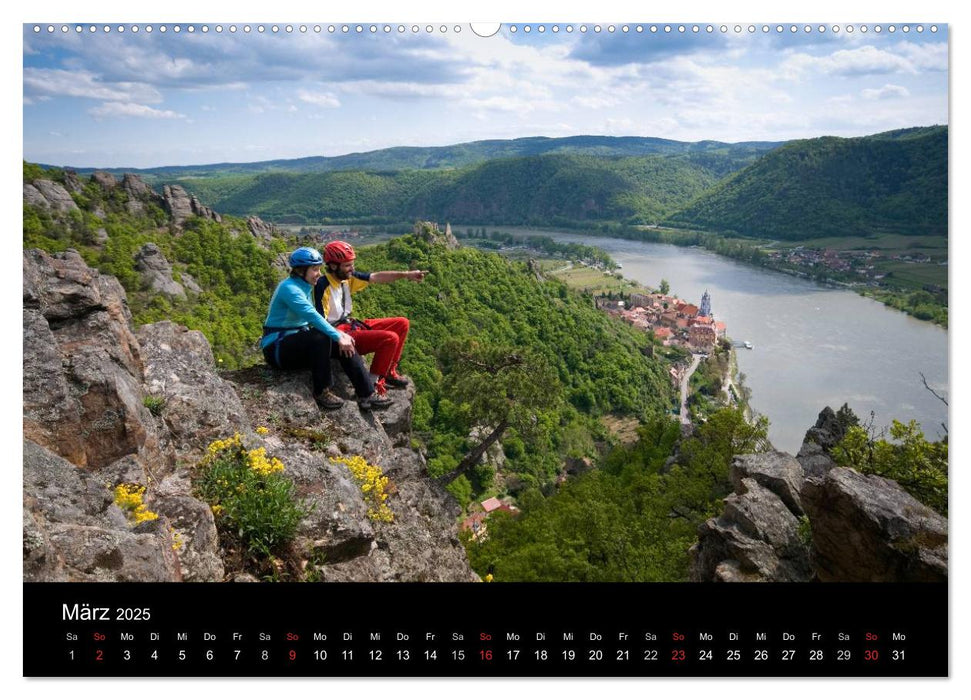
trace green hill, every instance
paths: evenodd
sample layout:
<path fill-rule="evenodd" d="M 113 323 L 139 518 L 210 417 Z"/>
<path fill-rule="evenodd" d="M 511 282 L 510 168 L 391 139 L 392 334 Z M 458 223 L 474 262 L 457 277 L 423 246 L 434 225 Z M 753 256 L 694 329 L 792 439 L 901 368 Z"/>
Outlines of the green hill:
<path fill-rule="evenodd" d="M 868 236 L 889 233 L 912 235 L 947 235 L 948 126 L 937 126 L 893 131 L 860 138 L 828 137 L 791 142 L 769 153 L 716 186 L 669 219 L 669 224 L 767 238 L 794 240 L 832 236 Z"/>
<path fill-rule="evenodd" d="M 720 178 L 752 162 L 755 153 L 713 149 L 694 153 L 617 158 L 558 154 L 494 160 L 456 170 L 348 171 L 309 174 L 283 173 L 179 180 L 184 187 L 220 211 L 238 215 L 254 213 L 271 220 L 295 223 L 347 222 L 370 223 L 407 221 L 417 219 L 458 220 L 466 223 L 572 225 L 585 222 L 618 221 L 633 224 L 656 223 L 714 185 Z"/>

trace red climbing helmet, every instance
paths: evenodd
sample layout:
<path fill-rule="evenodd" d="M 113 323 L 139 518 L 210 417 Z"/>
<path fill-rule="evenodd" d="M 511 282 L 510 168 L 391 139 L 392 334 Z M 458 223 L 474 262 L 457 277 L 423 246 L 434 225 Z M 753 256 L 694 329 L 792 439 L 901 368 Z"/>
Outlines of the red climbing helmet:
<path fill-rule="evenodd" d="M 324 253 L 324 259 L 326 263 L 336 263 L 338 264 L 354 260 L 356 257 L 356 253 L 351 245 L 343 241 L 332 241 L 325 246 Z"/>

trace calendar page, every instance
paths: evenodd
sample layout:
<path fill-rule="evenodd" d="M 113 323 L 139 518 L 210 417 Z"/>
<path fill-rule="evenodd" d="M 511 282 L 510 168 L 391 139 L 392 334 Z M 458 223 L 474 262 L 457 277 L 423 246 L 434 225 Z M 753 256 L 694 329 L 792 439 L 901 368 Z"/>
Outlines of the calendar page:
<path fill-rule="evenodd" d="M 24 677 L 939 677 L 948 675 L 949 482 L 949 28 L 946 23 L 580 22 L 413 22 L 23 23 L 23 505 Z"/>

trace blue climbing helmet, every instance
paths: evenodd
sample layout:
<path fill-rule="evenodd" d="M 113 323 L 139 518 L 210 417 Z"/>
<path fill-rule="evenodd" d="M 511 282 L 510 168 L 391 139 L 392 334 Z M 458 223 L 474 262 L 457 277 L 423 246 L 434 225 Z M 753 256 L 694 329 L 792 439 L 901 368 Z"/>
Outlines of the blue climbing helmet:
<path fill-rule="evenodd" d="M 319 251 L 310 247 L 300 247 L 293 252 L 289 258 L 289 264 L 291 268 L 319 265 L 323 264 L 323 257 Z"/>

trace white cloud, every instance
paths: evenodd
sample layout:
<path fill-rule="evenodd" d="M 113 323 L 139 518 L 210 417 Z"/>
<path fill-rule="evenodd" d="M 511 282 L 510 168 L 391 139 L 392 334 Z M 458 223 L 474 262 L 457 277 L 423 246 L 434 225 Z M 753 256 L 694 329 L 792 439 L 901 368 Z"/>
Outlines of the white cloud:
<path fill-rule="evenodd" d="M 126 102 L 155 103 L 162 101 L 161 94 L 154 88 L 143 83 L 123 82 L 109 84 L 101 82 L 99 77 L 93 73 L 82 70 L 70 70 L 35 68 L 25 68 L 23 75 L 24 92 L 33 97 L 77 97 L 108 101 Z"/>
<path fill-rule="evenodd" d="M 122 102 L 108 102 L 99 107 L 90 109 L 88 113 L 98 118 L 117 117 L 129 117 L 159 119 L 182 119 L 186 116 L 170 110 L 160 110 L 141 104 Z"/>
<path fill-rule="evenodd" d="M 584 108 L 593 109 L 603 109 L 612 107 L 617 105 L 620 101 L 615 95 L 578 95 L 571 100 L 573 104 Z"/>
<path fill-rule="evenodd" d="M 869 45 L 854 49 L 843 49 L 826 56 L 815 57 L 804 53 L 790 55 L 780 66 L 783 76 L 791 78 L 798 78 L 808 72 L 817 72 L 829 75 L 849 76 L 896 73 L 917 74 L 919 66 L 908 56 L 877 48 Z M 927 53 L 910 51 L 910 55 L 926 59 Z"/>
<path fill-rule="evenodd" d="M 298 91 L 297 96 L 301 101 L 321 107 L 335 108 L 340 106 L 340 100 L 332 93 L 316 92 L 312 92 L 308 90 L 302 89 Z"/>
<path fill-rule="evenodd" d="M 916 68 L 935 71 L 948 71 L 948 46 L 945 42 L 938 43 L 918 44 L 904 42 L 899 45 L 898 49 Z"/>
<path fill-rule="evenodd" d="M 910 91 L 902 86 L 886 84 L 883 87 L 875 89 L 865 89 L 861 91 L 861 95 L 866 99 L 873 100 L 878 100 L 900 98 L 906 98 L 910 96 Z"/>

